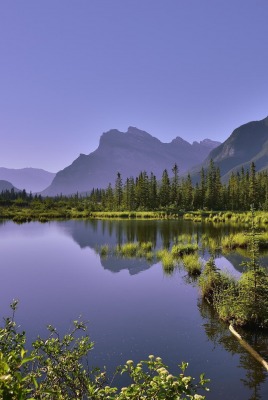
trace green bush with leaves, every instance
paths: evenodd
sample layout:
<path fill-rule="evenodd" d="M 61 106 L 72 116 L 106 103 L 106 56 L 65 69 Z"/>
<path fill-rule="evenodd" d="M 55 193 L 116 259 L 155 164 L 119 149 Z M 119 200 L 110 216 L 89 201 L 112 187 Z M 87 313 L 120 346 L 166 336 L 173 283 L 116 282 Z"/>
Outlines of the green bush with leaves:
<path fill-rule="evenodd" d="M 91 370 L 85 367 L 88 353 L 93 347 L 93 343 L 85 333 L 86 327 L 82 321 L 74 321 L 73 329 L 61 338 L 56 329 L 50 325 L 48 327 L 49 335 L 48 339 L 39 338 L 32 343 L 33 350 L 27 352 L 25 348 L 26 337 L 25 332 L 18 333 L 14 317 L 17 304 L 17 300 L 11 304 L 12 318 L 4 318 L 4 326 L 0 328 L 0 398 L 4 400 L 84 400 L 88 399 L 93 400 L 136 400 L 140 399 L 161 400 L 185 399 L 200 400 L 205 399 L 204 395 L 199 394 L 200 390 L 208 390 L 205 386 L 208 381 L 201 374 L 199 383 L 195 384 L 193 378 L 185 374 L 187 363 L 181 363 L 179 375 L 172 375 L 159 357 L 149 356 L 148 360 L 136 364 L 131 360 L 127 361 L 125 365 L 117 369 L 116 374 L 126 374 L 131 381 L 127 387 L 120 388 L 114 387 L 109 383 L 105 371 L 95 369 Z"/>

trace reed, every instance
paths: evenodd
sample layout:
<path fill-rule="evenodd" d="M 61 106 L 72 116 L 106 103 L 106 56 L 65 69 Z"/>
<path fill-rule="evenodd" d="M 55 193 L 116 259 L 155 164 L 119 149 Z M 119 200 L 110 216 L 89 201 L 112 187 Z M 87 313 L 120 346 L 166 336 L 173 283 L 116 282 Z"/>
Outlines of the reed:
<path fill-rule="evenodd" d="M 189 243 L 180 243 L 172 246 L 171 253 L 174 258 L 176 258 L 184 256 L 186 254 L 190 254 L 195 252 L 198 250 L 198 246 L 197 244 Z"/>
<path fill-rule="evenodd" d="M 158 257 L 161 261 L 162 265 L 165 270 L 173 270 L 175 266 L 175 263 L 174 258 L 170 252 L 166 249 L 162 249 L 157 252 L 157 259 Z"/>
<path fill-rule="evenodd" d="M 193 276 L 200 275 L 202 270 L 202 263 L 198 255 L 199 254 L 185 254 L 182 260 L 184 267 L 188 273 L 188 274 Z"/>
<path fill-rule="evenodd" d="M 103 245 L 100 247 L 100 255 L 104 257 L 108 257 L 107 256 L 109 252 L 109 245 L 107 244 Z"/>
<path fill-rule="evenodd" d="M 142 243 L 134 242 L 128 242 L 121 245 L 117 245 L 115 251 L 116 254 L 125 257 L 137 257 L 141 258 L 143 257 L 149 259 L 153 258 L 153 254 L 152 249 L 153 251 L 153 246 L 152 242 L 140 242 Z"/>

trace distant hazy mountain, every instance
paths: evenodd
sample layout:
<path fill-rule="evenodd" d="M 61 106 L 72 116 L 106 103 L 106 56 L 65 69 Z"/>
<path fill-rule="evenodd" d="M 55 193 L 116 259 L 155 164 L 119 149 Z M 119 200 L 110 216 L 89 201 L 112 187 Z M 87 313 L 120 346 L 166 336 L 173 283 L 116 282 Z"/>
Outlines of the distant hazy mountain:
<path fill-rule="evenodd" d="M 243 165 L 245 168 L 250 168 L 251 163 L 254 162 L 256 166 L 256 170 L 260 171 L 268 168 L 268 116 L 264 119 L 259 121 L 255 121 L 247 123 L 234 130 L 228 139 L 219 146 L 211 151 L 205 161 L 200 165 L 191 171 L 191 175 L 197 176 L 202 166 L 206 169 L 208 166 L 211 159 L 213 159 L 216 165 L 220 167 L 223 180 L 225 180 L 229 177 L 231 173 L 240 170 Z"/>
<path fill-rule="evenodd" d="M 9 190 L 14 189 L 15 192 L 17 192 L 20 190 L 15 187 L 9 182 L 5 180 L 0 180 L 0 194 L 3 191 L 7 191 L 5 190 L 11 191 Z"/>
<path fill-rule="evenodd" d="M 52 181 L 56 174 L 54 173 L 48 172 L 42 169 L 30 168 L 16 169 L 12 169 L 0 167 L 0 179 L 6 180 L 12 183 L 12 184 L 20 189 L 24 189 L 28 192 L 39 192 L 43 190 L 50 185 Z"/>
<path fill-rule="evenodd" d="M 129 127 L 128 131 L 124 133 L 114 129 L 102 134 L 100 140 L 99 147 L 93 152 L 88 155 L 82 154 L 69 166 L 57 173 L 52 183 L 42 194 L 45 195 L 70 194 L 78 192 L 87 192 L 94 188 L 102 188 L 107 187 L 110 182 L 114 184 L 117 172 L 122 174 L 123 179 L 132 176 L 136 177 L 141 171 L 153 172 L 159 179 L 165 167 L 170 172 L 176 162 L 181 174 L 198 163 L 203 161 L 211 150 L 221 143 L 207 139 L 191 144 L 179 137 L 175 138 L 171 143 L 163 143 L 159 140 L 148 133 L 133 127 Z"/>

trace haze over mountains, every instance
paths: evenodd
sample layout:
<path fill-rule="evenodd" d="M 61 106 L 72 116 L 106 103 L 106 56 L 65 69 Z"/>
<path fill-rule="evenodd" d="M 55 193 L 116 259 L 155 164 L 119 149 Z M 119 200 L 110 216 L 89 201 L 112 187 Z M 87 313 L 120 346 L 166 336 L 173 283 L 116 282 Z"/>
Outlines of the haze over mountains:
<path fill-rule="evenodd" d="M 4 180 L 0 180 L 0 192 L 5 191 L 11 191 L 12 189 L 16 192 L 17 192 L 20 190 L 18 189 L 12 185 L 9 181 Z"/>
<path fill-rule="evenodd" d="M 213 148 L 217 147 L 221 143 L 207 139 L 191 144 L 177 136 L 171 143 L 164 143 L 146 132 L 133 127 L 129 127 L 127 132 L 121 132 L 115 129 L 103 133 L 100 139 L 99 146 L 96 150 L 88 155 L 82 154 L 69 166 L 57 173 L 52 183 L 42 194 L 53 196 L 59 194 L 70 194 L 78 192 L 88 192 L 95 188 L 103 188 L 107 187 L 109 183 L 114 184 L 118 172 L 121 173 L 123 180 L 131 176 L 135 177 L 142 171 L 152 172 L 160 179 L 165 168 L 171 173 L 172 168 L 176 162 L 181 175 L 198 163 L 202 162 Z"/>
<path fill-rule="evenodd" d="M 223 181 L 226 181 L 232 172 L 236 172 L 241 170 L 242 165 L 245 169 L 249 169 L 252 162 L 254 162 L 256 167 L 256 171 L 260 171 L 268 168 L 268 116 L 262 120 L 249 122 L 235 129 L 225 142 L 211 151 L 204 162 L 190 171 L 192 177 L 197 181 L 201 167 L 208 168 L 211 159 L 213 159 L 216 166 L 219 166 Z"/>
<path fill-rule="evenodd" d="M 15 190 L 24 189 L 28 192 L 40 192 L 45 196 L 62 194 L 67 195 L 78 192 L 82 193 L 89 192 L 94 188 L 106 188 L 109 183 L 114 184 L 118 171 L 122 176 L 123 180 L 131 176 L 135 177 L 142 171 L 153 172 L 159 180 L 165 168 L 170 174 L 175 162 L 179 167 L 179 175 L 183 176 L 189 171 L 194 181 L 200 179 L 200 171 L 202 167 L 207 168 L 212 158 L 217 166 L 219 166 L 223 180 L 226 181 L 232 172 L 240 171 L 242 165 L 246 170 L 254 161 L 257 172 L 268 168 L 268 116 L 262 120 L 249 122 L 235 129 L 225 142 L 221 144 L 219 142 L 208 139 L 190 144 L 184 139 L 177 137 L 169 143 L 164 143 L 146 132 L 130 126 L 127 132 L 121 132 L 115 129 L 109 131 L 102 134 L 98 148 L 88 155 L 82 154 L 70 165 L 55 174 L 37 168 L 26 168 L 18 170 L 0 167 L 1 191 L 15 186 Z"/>
<path fill-rule="evenodd" d="M 16 187 L 21 190 L 25 189 L 28 192 L 39 192 L 43 190 L 50 185 L 52 181 L 56 174 L 46 171 L 42 169 L 32 168 L 12 169 L 8 168 L 0 167 L 0 180 L 4 180 L 9 182 Z"/>

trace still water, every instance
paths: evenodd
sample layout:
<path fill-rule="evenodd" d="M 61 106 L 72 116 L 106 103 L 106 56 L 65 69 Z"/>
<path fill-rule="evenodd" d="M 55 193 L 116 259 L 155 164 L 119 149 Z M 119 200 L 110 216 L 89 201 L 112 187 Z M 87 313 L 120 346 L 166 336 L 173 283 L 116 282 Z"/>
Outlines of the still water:
<path fill-rule="evenodd" d="M 19 225 L 9 221 L 0 223 L 0 253 L 1 257 L 0 304 L 0 317 L 9 315 L 9 303 L 14 299 L 19 299 L 18 322 L 27 332 L 30 341 L 38 335 L 46 336 L 46 324 L 53 324 L 62 334 L 69 329 L 72 321 L 80 316 L 87 322 L 89 334 L 96 347 L 90 354 L 90 365 L 101 367 L 105 365 L 110 373 L 119 365 L 130 359 L 137 361 L 144 359 L 150 354 L 162 357 L 173 373 L 177 372 L 177 365 L 184 361 L 189 362 L 188 373 L 198 378 L 200 373 L 205 372 L 206 377 L 211 379 L 209 386 L 211 391 L 206 398 L 216 400 L 255 400 L 268 398 L 268 375 L 234 339 L 225 324 L 219 322 L 208 306 L 201 301 L 196 283 L 190 282 L 184 270 L 178 267 L 170 276 L 165 273 L 160 262 L 156 260 L 118 258 L 113 254 L 101 258 L 99 250 L 101 245 L 108 244 L 110 248 L 128 241 L 152 241 L 155 248 L 168 247 L 181 235 L 189 234 L 201 245 L 200 256 L 203 260 L 209 259 L 211 250 L 207 239 L 213 237 L 214 242 L 235 229 L 229 226 L 216 226 L 180 221 L 65 221 L 42 224 L 37 222 Z M 240 263 L 246 258 L 244 253 L 223 254 L 214 248 L 217 265 L 238 277 L 242 269 Z M 268 356 L 268 336 L 254 332 L 246 334 L 247 338 L 264 357 Z M 263 254 L 263 263 L 268 260 Z"/>

